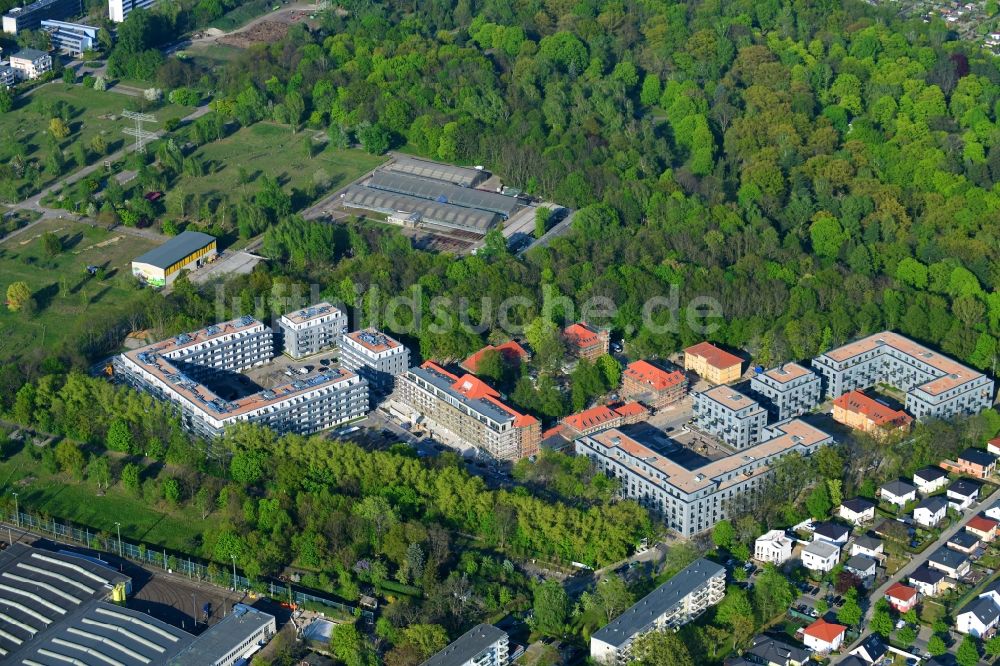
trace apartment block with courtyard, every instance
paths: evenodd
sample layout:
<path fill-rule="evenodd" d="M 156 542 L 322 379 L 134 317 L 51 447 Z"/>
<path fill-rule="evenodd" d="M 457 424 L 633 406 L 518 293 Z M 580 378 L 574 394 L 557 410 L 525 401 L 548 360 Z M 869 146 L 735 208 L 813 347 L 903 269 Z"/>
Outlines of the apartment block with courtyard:
<path fill-rule="evenodd" d="M 810 411 L 821 402 L 822 384 L 819 375 L 804 366 L 791 362 L 753 375 L 750 381 L 750 387 L 761 399 L 761 403 L 774 420 L 782 420 L 799 416 Z"/>
<path fill-rule="evenodd" d="M 278 321 L 278 328 L 285 355 L 297 359 L 312 355 L 336 346 L 341 336 L 347 329 L 347 316 L 343 311 L 327 302 L 321 302 L 314 305 L 281 316 Z"/>
<path fill-rule="evenodd" d="M 884 331 L 829 351 L 813 359 L 812 365 L 823 377 L 826 394 L 834 398 L 850 391 L 885 384 L 906 393 L 905 409 L 917 419 L 933 417 L 942 418 L 979 413 L 991 406 L 994 394 L 994 381 L 982 373 L 967 367 L 942 354 L 931 350 L 895 332 Z"/>
<path fill-rule="evenodd" d="M 635 500 L 661 518 L 669 528 L 687 538 L 710 529 L 717 523 L 731 516 L 734 508 L 753 500 L 777 460 L 793 452 L 808 455 L 833 441 L 830 435 L 799 419 L 774 424 L 764 429 L 761 443 L 727 456 L 712 460 L 686 448 L 654 429 L 640 430 L 641 425 L 606 430 L 576 439 L 574 446 L 575 454 L 589 458 L 603 473 L 621 480 L 621 496 Z M 657 432 L 656 436 L 648 435 L 649 430 Z"/>
<path fill-rule="evenodd" d="M 232 380 L 234 375 L 254 366 L 265 364 L 274 357 L 272 329 L 250 316 L 240 318 L 123 353 L 114 358 L 115 379 L 178 406 L 184 428 L 206 438 L 218 437 L 231 424 L 246 422 L 267 425 L 279 432 L 307 434 L 324 430 L 365 415 L 368 410 L 368 387 L 363 379 L 346 370 L 328 369 L 294 380 L 286 384 L 229 399 L 220 398 L 217 387 Z"/>
<path fill-rule="evenodd" d="M 467 374 L 459 377 L 429 361 L 400 374 L 396 381 L 396 387 L 387 406 L 388 411 L 405 422 L 422 424 L 429 429 L 432 435 L 447 444 L 461 448 L 478 448 L 497 460 L 514 461 L 537 454 L 541 439 L 541 424 L 534 416 L 522 414 L 503 403 L 498 392 L 473 375 Z"/>
<path fill-rule="evenodd" d="M 697 427 L 711 434 L 735 449 L 744 449 L 760 441 L 764 429 L 767 423 L 768 414 L 759 403 L 728 386 L 720 385 L 701 392 L 694 393 L 692 413 Z"/>

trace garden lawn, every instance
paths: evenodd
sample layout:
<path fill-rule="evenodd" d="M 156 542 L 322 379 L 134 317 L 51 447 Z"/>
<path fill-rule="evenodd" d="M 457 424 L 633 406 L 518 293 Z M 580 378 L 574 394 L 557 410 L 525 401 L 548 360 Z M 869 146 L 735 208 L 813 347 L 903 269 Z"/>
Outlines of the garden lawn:
<path fill-rule="evenodd" d="M 0 308 L 0 360 L 28 348 L 57 348 L 71 335 L 78 332 L 90 322 L 108 319 L 142 298 L 142 292 L 132 286 L 130 261 L 155 246 L 155 241 L 135 237 L 120 230 L 108 232 L 101 228 L 70 220 L 56 219 L 43 221 L 13 237 L 0 242 L 0 294 L 5 295 L 8 285 L 16 281 L 26 281 L 33 294 L 38 307 L 35 313 L 11 312 L 6 308 Z M 42 249 L 40 238 L 47 231 L 62 237 L 64 251 L 53 258 L 47 257 Z M 85 271 L 88 265 L 103 267 L 107 275 L 103 282 Z"/>
<path fill-rule="evenodd" d="M 58 81 L 38 88 L 31 94 L 18 99 L 13 110 L 0 116 L 0 163 L 8 163 L 12 156 L 15 144 L 21 144 L 28 160 L 36 160 L 41 177 L 31 184 L 21 180 L 15 183 L 20 187 L 36 191 L 58 179 L 44 169 L 48 150 L 47 138 L 53 113 L 50 108 L 61 101 L 70 107 L 70 135 L 58 143 L 66 155 L 67 167 L 62 177 L 82 166 L 75 164 L 71 149 L 74 144 L 80 142 L 87 148 L 98 133 L 104 136 L 110 153 L 122 147 L 128 138 L 121 131 L 133 123 L 120 117 L 123 109 L 135 109 L 140 100 L 114 92 L 98 91 L 78 85 L 69 86 Z M 155 129 L 171 118 L 182 118 L 191 112 L 182 107 L 168 104 L 158 105 L 146 103 L 149 107 L 146 111 L 155 115 L 159 122 L 150 128 Z M 90 164 L 104 157 L 90 155 Z"/>
<path fill-rule="evenodd" d="M 305 140 L 318 134 L 313 130 L 305 129 L 293 133 L 289 127 L 268 122 L 261 122 L 240 130 L 221 140 L 205 144 L 195 154 L 206 163 L 207 171 L 206 176 L 194 177 L 184 174 L 173 187 L 191 195 L 230 195 L 241 190 L 239 179 L 239 167 L 243 168 L 251 180 L 246 186 L 246 192 L 251 193 L 258 191 L 261 174 L 274 177 L 285 190 L 293 189 L 304 191 L 313 181 L 314 175 L 320 171 L 325 172 L 331 190 L 346 185 L 384 162 L 386 158 L 351 149 L 343 150 L 332 147 L 329 143 L 316 143 L 314 148 L 317 152 L 311 158 L 306 155 Z"/>
<path fill-rule="evenodd" d="M 19 506 L 24 512 L 44 513 L 59 521 L 69 521 L 80 527 L 86 526 L 112 535 L 116 533 L 116 521 L 121 523 L 121 533 L 124 540 L 139 541 L 196 556 L 200 555 L 191 540 L 217 524 L 219 519 L 212 515 L 203 521 L 199 512 L 193 507 L 183 507 L 169 510 L 164 507 L 151 507 L 143 500 L 127 493 L 120 486 L 114 485 L 103 495 L 99 495 L 94 485 L 88 482 L 77 482 L 65 474 L 52 474 L 46 471 L 41 463 L 31 458 L 27 451 L 23 449 L 9 459 L 0 462 L 0 494 L 7 495 L 12 491 L 18 493 Z"/>

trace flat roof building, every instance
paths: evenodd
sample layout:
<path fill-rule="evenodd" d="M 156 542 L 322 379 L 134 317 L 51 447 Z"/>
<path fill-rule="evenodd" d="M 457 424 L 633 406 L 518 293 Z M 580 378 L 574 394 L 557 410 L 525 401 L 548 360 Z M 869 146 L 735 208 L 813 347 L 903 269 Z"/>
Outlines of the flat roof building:
<path fill-rule="evenodd" d="M 207 438 L 219 436 L 229 424 L 251 422 L 269 426 L 279 432 L 314 433 L 366 415 L 368 409 L 368 383 L 353 373 L 340 369 L 328 369 L 270 389 L 266 389 L 231 400 L 223 399 L 205 383 L 214 380 L 220 372 L 233 373 L 268 362 L 274 355 L 271 329 L 251 316 L 240 318 L 120 354 L 114 360 L 115 375 L 130 386 L 177 405 L 185 429 Z"/>
<path fill-rule="evenodd" d="M 782 420 L 799 416 L 810 411 L 820 403 L 822 381 L 815 372 L 796 363 L 787 363 L 775 368 L 754 374 L 750 381 L 751 390 L 762 398 L 761 403 L 774 419 Z"/>
<path fill-rule="evenodd" d="M 830 435 L 800 420 L 790 420 L 766 427 L 762 443 L 714 461 L 680 445 L 658 430 L 640 425 L 607 430 L 579 438 L 574 442 L 575 454 L 587 456 L 604 474 L 621 479 L 621 497 L 635 500 L 661 518 L 669 528 L 686 538 L 712 528 L 719 521 L 728 518 L 740 501 L 751 501 L 762 486 L 774 462 L 794 451 L 806 456 L 833 441 Z"/>
<path fill-rule="evenodd" d="M 694 393 L 692 413 L 697 427 L 711 434 L 735 449 L 744 449 L 760 441 L 764 429 L 767 423 L 767 413 L 759 403 L 729 386 L 720 385 L 704 391 Z"/>
<path fill-rule="evenodd" d="M 83 13 L 82 0 L 40 0 L 21 7 L 13 7 L 4 14 L 2 20 L 2 28 L 4 32 L 14 34 L 26 30 L 38 30 L 45 19 L 62 19 L 78 15 Z"/>
<path fill-rule="evenodd" d="M 822 375 L 827 395 L 834 396 L 880 384 L 888 384 L 906 393 L 905 409 L 918 419 L 931 417 L 944 418 L 978 413 L 990 407 L 993 401 L 994 381 L 985 375 L 894 332 L 884 331 L 829 351 L 813 359 L 812 366 Z"/>
<path fill-rule="evenodd" d="M 408 175 L 450 183 L 468 188 L 474 187 L 488 178 L 490 174 L 483 170 L 444 164 L 407 156 L 399 156 L 382 167 L 383 169 Z"/>
<path fill-rule="evenodd" d="M 41 29 L 49 34 L 52 47 L 70 56 L 78 56 L 87 51 L 92 50 L 97 42 L 98 27 L 47 19 L 41 22 Z"/>
<path fill-rule="evenodd" d="M 232 666 L 239 663 L 247 663 L 253 654 L 260 650 L 276 634 L 276 617 L 244 604 L 236 604 L 231 614 L 202 634 L 168 662 L 170 666 Z"/>
<path fill-rule="evenodd" d="M 451 204 L 467 208 L 477 209 L 501 215 L 503 219 L 507 219 L 522 206 L 520 201 L 513 197 L 483 190 L 479 190 L 398 172 L 386 171 L 376 171 L 366 184 L 370 188 L 398 193 L 432 201 Z"/>
<path fill-rule="evenodd" d="M 350 208 L 367 210 L 397 217 L 405 213 L 410 225 L 418 227 L 428 226 L 461 231 L 484 235 L 502 219 L 499 214 L 478 209 L 459 206 L 450 203 L 434 201 L 400 193 L 375 189 L 361 185 L 351 185 L 344 191 L 342 204 Z"/>
<path fill-rule="evenodd" d="M 340 337 L 347 330 L 347 317 L 345 313 L 326 301 L 281 316 L 277 322 L 284 353 L 296 359 L 312 355 L 336 346 Z"/>
<path fill-rule="evenodd" d="M 443 441 L 464 448 L 479 448 L 497 460 L 514 461 L 537 454 L 541 439 L 541 424 L 534 416 L 522 414 L 503 403 L 498 392 L 473 375 L 467 373 L 460 378 L 429 361 L 402 374 L 397 379 L 389 410 L 405 421 L 422 423 Z"/>
<path fill-rule="evenodd" d="M 479 624 L 471 629 L 424 662 L 421 666 L 507 666 L 509 654 L 509 639 L 505 632 L 491 625 Z"/>
<path fill-rule="evenodd" d="M 393 338 L 373 328 L 343 334 L 340 340 L 341 362 L 343 366 L 367 380 L 373 396 L 383 397 L 392 392 L 395 384 L 395 378 L 406 372 L 410 364 L 409 349 Z"/>
<path fill-rule="evenodd" d="M 147 284 L 160 287 L 170 284 L 176 279 L 181 270 L 197 268 L 217 255 L 217 242 L 215 237 L 200 232 L 185 231 L 132 261 L 132 274 Z"/>
<path fill-rule="evenodd" d="M 684 369 L 696 372 L 703 379 L 715 384 L 726 384 L 737 380 L 741 377 L 742 359 L 721 349 L 712 343 L 705 341 L 684 349 Z"/>
<path fill-rule="evenodd" d="M 693 620 L 710 607 L 720 602 L 725 594 L 725 569 L 719 564 L 700 558 L 675 575 L 608 624 L 593 634 L 590 641 L 590 651 L 592 660 L 608 666 L 630 662 L 632 643 L 637 637 L 650 632 L 674 629 Z"/>
<path fill-rule="evenodd" d="M 154 5 L 157 0 L 109 0 L 108 5 L 109 13 L 109 17 L 112 22 L 119 23 L 123 22 L 130 13 L 136 9 L 146 9 Z"/>

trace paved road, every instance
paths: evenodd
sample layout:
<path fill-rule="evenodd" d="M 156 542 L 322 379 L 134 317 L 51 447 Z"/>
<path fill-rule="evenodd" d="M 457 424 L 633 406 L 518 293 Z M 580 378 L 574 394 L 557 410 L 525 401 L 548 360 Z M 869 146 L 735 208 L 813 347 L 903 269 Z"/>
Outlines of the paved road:
<path fill-rule="evenodd" d="M 919 555 L 915 557 L 884 583 L 869 595 L 869 604 L 862 621 L 862 625 L 867 626 L 873 613 L 875 603 L 884 596 L 887 589 L 893 584 L 902 580 L 920 566 L 925 563 L 931 554 L 940 547 L 945 545 L 950 538 L 963 528 L 966 522 L 988 504 L 996 499 L 993 495 L 981 500 L 965 510 L 957 521 L 942 533 L 939 538 Z M 842 654 L 846 655 L 859 644 L 871 632 L 864 632 L 854 644 L 844 650 Z"/>

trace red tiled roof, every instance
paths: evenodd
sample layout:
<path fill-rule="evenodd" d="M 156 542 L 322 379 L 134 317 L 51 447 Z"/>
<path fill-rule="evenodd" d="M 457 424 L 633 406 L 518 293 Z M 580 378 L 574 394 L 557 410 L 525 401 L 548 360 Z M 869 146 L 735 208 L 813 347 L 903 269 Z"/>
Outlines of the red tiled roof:
<path fill-rule="evenodd" d="M 983 532 L 988 532 L 1000 525 L 998 521 L 982 516 L 975 516 L 967 522 L 966 527 Z"/>
<path fill-rule="evenodd" d="M 565 426 L 562 424 L 558 424 L 548 429 L 542 433 L 542 439 L 546 439 L 550 437 L 561 435 L 565 429 Z"/>
<path fill-rule="evenodd" d="M 650 386 L 653 390 L 660 391 L 683 383 L 686 379 L 684 374 L 677 370 L 670 372 L 661 369 L 643 360 L 631 362 L 624 371 L 623 375 Z"/>
<path fill-rule="evenodd" d="M 839 636 L 846 631 L 846 627 L 842 625 L 827 622 L 821 618 L 816 621 L 804 629 L 804 634 L 808 635 L 831 644 Z"/>
<path fill-rule="evenodd" d="M 708 364 L 718 369 L 725 369 L 733 366 L 742 364 L 742 359 L 706 341 L 705 341 L 684 349 L 685 354 L 689 354 L 705 358 Z"/>
<path fill-rule="evenodd" d="M 613 411 L 624 417 L 647 414 L 648 410 L 637 402 L 633 401 L 622 404 L 612 407 Z"/>
<path fill-rule="evenodd" d="M 496 351 L 500 354 L 504 362 L 509 365 L 513 365 L 526 359 L 528 355 L 525 349 L 515 341 L 509 341 L 498 346 L 488 345 L 471 355 L 462 362 L 461 366 L 472 373 L 478 373 L 478 365 L 484 353 L 491 350 Z"/>
<path fill-rule="evenodd" d="M 497 391 L 475 376 L 467 373 L 460 378 L 453 374 L 446 371 L 436 364 L 430 361 L 426 361 L 420 366 L 432 370 L 454 380 L 452 389 L 471 399 L 482 399 L 487 401 L 513 416 L 515 427 L 522 427 L 534 424 L 538 422 L 536 418 L 530 415 L 523 415 L 505 404 L 498 399 L 500 395 Z"/>
<path fill-rule="evenodd" d="M 599 333 L 583 322 L 579 322 L 566 327 L 563 331 L 563 335 L 567 342 L 579 348 L 586 348 L 599 343 Z"/>
<path fill-rule="evenodd" d="M 886 590 L 886 595 L 902 602 L 910 602 L 917 594 L 917 590 L 898 582 L 896 582 Z"/>
<path fill-rule="evenodd" d="M 838 397 L 834 400 L 834 405 L 855 413 L 860 413 L 868 417 L 877 425 L 897 425 L 904 426 L 912 422 L 913 418 L 901 410 L 895 410 L 885 405 L 857 390 L 853 390 Z"/>
<path fill-rule="evenodd" d="M 619 414 L 606 405 L 601 405 L 564 417 L 563 422 L 566 425 L 578 431 L 582 431 L 602 424 L 620 417 Z"/>

